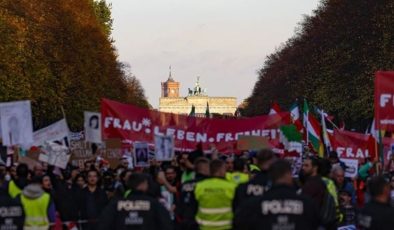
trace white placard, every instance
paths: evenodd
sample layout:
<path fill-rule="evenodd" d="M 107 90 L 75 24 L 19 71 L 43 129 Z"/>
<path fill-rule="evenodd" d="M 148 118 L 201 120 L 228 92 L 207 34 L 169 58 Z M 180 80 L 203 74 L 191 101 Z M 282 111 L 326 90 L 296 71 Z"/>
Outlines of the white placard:
<path fill-rule="evenodd" d="M 85 139 L 87 142 L 96 143 L 102 143 L 101 134 L 101 115 L 100 113 L 92 112 L 86 112 L 85 110 L 84 115 L 84 123 L 85 135 Z"/>
<path fill-rule="evenodd" d="M 352 159 L 347 159 L 341 158 L 340 160 L 345 163 L 347 168 L 346 169 L 345 173 L 345 177 L 353 178 L 357 176 L 358 172 L 358 160 Z"/>
<path fill-rule="evenodd" d="M 14 102 L 0 103 L 1 130 L 2 134 L 3 145 L 8 146 L 19 145 L 28 146 L 33 143 L 33 129 L 31 108 L 30 101 L 18 101 Z"/>
<path fill-rule="evenodd" d="M 65 119 L 62 119 L 46 127 L 36 131 L 33 134 L 34 144 L 32 145 L 37 146 L 42 146 L 47 141 L 52 141 L 63 140 L 64 138 L 69 136 L 69 129 L 67 123 Z"/>
<path fill-rule="evenodd" d="M 69 151 L 67 147 L 59 144 L 46 142 L 45 147 L 46 156 L 45 158 L 44 154 L 40 154 L 39 159 L 40 161 L 47 162 L 48 164 L 56 166 L 60 168 L 65 169 L 70 158 L 70 154 L 68 154 Z"/>
<path fill-rule="evenodd" d="M 148 144 L 144 142 L 138 142 L 134 143 L 134 166 L 137 167 L 149 167 L 149 153 Z"/>
<path fill-rule="evenodd" d="M 155 159 L 159 161 L 171 161 L 174 157 L 174 139 L 172 136 L 156 135 L 155 136 Z"/>

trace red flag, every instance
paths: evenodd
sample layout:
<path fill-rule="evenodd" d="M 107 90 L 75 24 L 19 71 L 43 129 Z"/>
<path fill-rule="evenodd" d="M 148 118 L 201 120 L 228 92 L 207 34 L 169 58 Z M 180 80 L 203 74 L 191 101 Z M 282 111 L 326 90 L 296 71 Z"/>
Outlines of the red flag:
<path fill-rule="evenodd" d="M 276 102 L 273 103 L 268 115 L 272 115 L 277 114 L 282 112 L 280 107 L 278 103 Z"/>

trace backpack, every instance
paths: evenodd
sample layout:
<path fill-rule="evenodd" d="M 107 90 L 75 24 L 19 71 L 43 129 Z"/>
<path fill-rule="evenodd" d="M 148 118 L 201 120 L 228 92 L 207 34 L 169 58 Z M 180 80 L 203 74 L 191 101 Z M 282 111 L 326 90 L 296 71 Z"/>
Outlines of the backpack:
<path fill-rule="evenodd" d="M 323 226 L 324 225 L 325 225 L 333 223 L 336 221 L 336 206 L 335 201 L 333 197 L 329 192 L 324 181 L 322 181 L 324 185 L 325 191 L 324 189 L 324 194 L 322 203 L 319 214 L 320 220 Z"/>

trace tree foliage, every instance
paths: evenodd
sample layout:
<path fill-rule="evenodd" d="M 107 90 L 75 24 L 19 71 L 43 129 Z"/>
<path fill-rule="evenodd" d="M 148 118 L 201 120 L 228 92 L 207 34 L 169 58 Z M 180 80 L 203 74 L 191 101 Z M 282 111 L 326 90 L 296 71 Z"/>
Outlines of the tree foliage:
<path fill-rule="evenodd" d="M 108 38 L 110 37 L 113 27 L 113 21 L 111 11 L 112 5 L 106 2 L 106 0 L 91 0 L 91 4 L 93 5 L 94 11 L 96 16 Z"/>
<path fill-rule="evenodd" d="M 0 101 L 8 101 L 26 99 L 31 99 L 35 128 L 42 127 L 62 118 L 62 111 L 64 110 L 71 129 L 81 129 L 83 122 L 83 110 L 98 111 L 100 103 L 102 97 L 139 105 L 148 106 L 143 91 L 137 79 L 126 75 L 124 70 L 117 60 L 116 52 L 108 38 L 108 35 L 95 13 L 95 9 L 89 0 L 0 0 Z"/>
<path fill-rule="evenodd" d="M 251 95 L 247 100 L 246 114 L 250 116 L 268 112 L 272 99 L 287 107 L 297 99 L 306 98 L 312 103 L 324 109 L 338 118 L 344 120 L 354 128 L 360 129 L 366 126 L 366 122 L 373 117 L 373 83 L 374 75 L 377 70 L 394 70 L 394 17 L 394 0 L 361 0 L 356 2 L 349 0 L 323 0 L 311 16 L 306 16 L 297 29 L 295 35 L 284 44 L 275 52 L 267 57 L 263 67 L 259 72 L 259 78 Z"/>

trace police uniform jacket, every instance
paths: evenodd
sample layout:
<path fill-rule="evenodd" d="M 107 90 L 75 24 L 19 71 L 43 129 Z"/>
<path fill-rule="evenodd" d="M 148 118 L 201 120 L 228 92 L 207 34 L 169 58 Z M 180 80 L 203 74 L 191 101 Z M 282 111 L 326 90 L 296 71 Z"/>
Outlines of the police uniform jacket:
<path fill-rule="evenodd" d="M 22 230 L 24 225 L 24 221 L 25 217 L 23 208 L 19 200 L 10 197 L 7 190 L 5 189 L 0 188 L 0 229 L 9 229 Z"/>
<path fill-rule="evenodd" d="M 105 230 L 111 229 L 114 230 L 153 230 L 157 229 L 166 230 L 173 230 L 173 225 L 169 213 L 156 199 L 142 193 L 134 191 L 126 198 L 113 199 L 110 204 L 105 208 L 99 220 L 98 229 Z"/>
<path fill-rule="evenodd" d="M 180 198 L 177 203 L 176 210 L 177 217 L 180 229 L 187 230 L 198 229 L 198 225 L 195 220 L 195 215 L 197 211 L 197 207 L 198 205 L 195 199 L 194 193 L 195 187 L 198 182 L 203 180 L 207 178 L 207 177 L 196 173 L 196 179 L 186 182 L 181 185 L 180 194 Z"/>
<path fill-rule="evenodd" d="M 235 195 L 233 202 L 233 210 L 235 211 L 242 203 L 247 201 L 250 198 L 258 196 L 262 196 L 270 187 L 270 180 L 267 171 L 262 171 L 258 173 L 257 173 L 255 177 L 248 182 L 246 183 L 241 184 L 237 187 Z"/>
<path fill-rule="evenodd" d="M 366 205 L 360 212 L 357 219 L 359 229 L 364 230 L 390 230 L 394 229 L 394 208 L 387 204 L 381 203 L 373 200 Z"/>
<path fill-rule="evenodd" d="M 261 197 L 252 198 L 240 206 L 240 208 L 236 211 L 233 225 L 234 229 L 247 230 L 255 230 L 262 229 L 266 230 L 279 229 L 306 230 L 316 230 L 318 227 L 318 215 L 317 208 L 310 198 L 297 194 L 294 188 L 284 185 L 277 185 L 273 187 Z"/>

